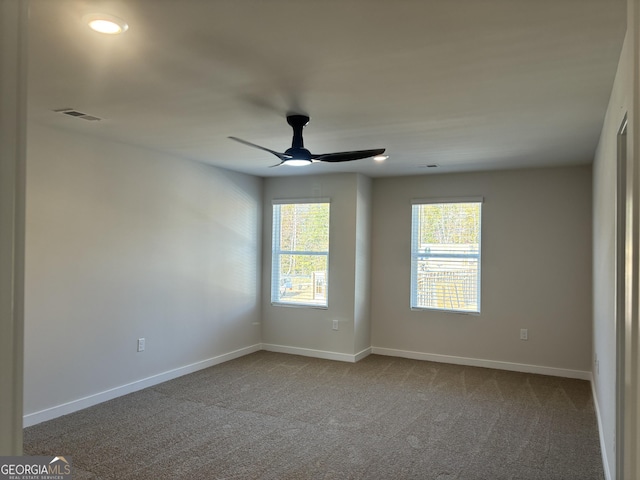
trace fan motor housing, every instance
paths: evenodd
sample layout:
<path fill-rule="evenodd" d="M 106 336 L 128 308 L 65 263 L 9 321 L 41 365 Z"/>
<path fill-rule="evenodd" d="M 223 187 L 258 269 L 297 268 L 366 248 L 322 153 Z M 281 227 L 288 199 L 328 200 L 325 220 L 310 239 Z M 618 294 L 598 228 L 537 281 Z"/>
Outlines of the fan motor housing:
<path fill-rule="evenodd" d="M 310 151 L 304 148 L 295 148 L 293 147 L 286 150 L 285 154 L 292 156 L 292 159 L 299 160 L 312 161 L 312 155 Z"/>

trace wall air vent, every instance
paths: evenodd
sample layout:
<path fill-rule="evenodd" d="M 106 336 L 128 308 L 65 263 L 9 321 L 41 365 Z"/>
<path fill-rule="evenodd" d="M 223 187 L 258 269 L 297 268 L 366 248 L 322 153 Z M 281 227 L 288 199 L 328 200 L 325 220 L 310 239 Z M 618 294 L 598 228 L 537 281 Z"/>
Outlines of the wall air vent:
<path fill-rule="evenodd" d="M 90 115 L 83 113 L 71 108 L 62 108 L 52 110 L 57 113 L 62 113 L 62 114 L 83 119 L 89 121 L 97 121 L 101 120 L 101 118 Z"/>

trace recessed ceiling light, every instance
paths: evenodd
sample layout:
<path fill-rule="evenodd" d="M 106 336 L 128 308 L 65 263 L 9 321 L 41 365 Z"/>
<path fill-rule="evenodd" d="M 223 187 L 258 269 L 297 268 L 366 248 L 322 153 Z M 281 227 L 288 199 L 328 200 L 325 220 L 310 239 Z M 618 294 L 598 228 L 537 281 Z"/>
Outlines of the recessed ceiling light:
<path fill-rule="evenodd" d="M 380 162 L 385 160 L 389 158 L 389 155 L 378 155 L 373 157 L 373 160 Z"/>
<path fill-rule="evenodd" d="M 106 14 L 90 14 L 83 17 L 84 20 L 89 26 L 93 30 L 101 33 L 113 35 L 119 34 L 125 32 L 128 28 L 127 23 L 123 20 L 114 16 Z"/>

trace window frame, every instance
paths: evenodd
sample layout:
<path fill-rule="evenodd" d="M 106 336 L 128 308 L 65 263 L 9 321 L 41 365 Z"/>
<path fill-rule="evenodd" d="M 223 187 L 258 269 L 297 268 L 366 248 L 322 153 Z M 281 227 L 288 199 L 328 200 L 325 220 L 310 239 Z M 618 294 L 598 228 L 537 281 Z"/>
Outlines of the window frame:
<path fill-rule="evenodd" d="M 299 308 L 329 309 L 329 293 L 328 289 L 330 244 L 331 234 L 331 202 L 329 198 L 297 198 L 295 199 L 272 199 L 272 234 L 271 257 L 271 280 L 270 293 L 272 306 Z M 276 208 L 285 205 L 298 205 L 300 204 L 327 204 L 329 211 L 329 220 L 327 244 L 329 248 L 325 251 L 292 251 L 280 249 L 281 231 L 281 217 L 279 214 L 276 222 Z M 325 299 L 324 303 L 312 303 L 292 302 L 282 301 L 279 290 L 281 281 L 280 271 L 280 256 L 284 254 L 289 255 L 317 255 L 326 257 L 326 272 L 324 281 L 325 285 Z M 310 287 L 315 289 L 315 284 Z"/>
<path fill-rule="evenodd" d="M 482 222 L 484 197 L 480 196 L 474 196 L 472 197 L 440 197 L 413 199 L 411 203 L 411 256 L 410 305 L 411 311 L 428 311 L 470 315 L 479 316 L 481 312 L 482 273 Z M 478 246 L 478 254 L 461 254 L 461 257 L 473 258 L 477 259 L 477 278 L 476 282 L 477 296 L 477 310 L 466 310 L 451 308 L 427 307 L 418 305 L 418 296 L 417 281 L 418 277 L 417 266 L 417 260 L 420 258 L 431 258 L 434 256 L 419 252 L 416 246 L 418 238 L 417 234 L 416 221 L 417 211 L 416 206 L 427 205 L 431 205 L 454 204 L 455 203 L 475 203 L 479 204 L 479 210 L 478 227 L 479 231 Z"/>

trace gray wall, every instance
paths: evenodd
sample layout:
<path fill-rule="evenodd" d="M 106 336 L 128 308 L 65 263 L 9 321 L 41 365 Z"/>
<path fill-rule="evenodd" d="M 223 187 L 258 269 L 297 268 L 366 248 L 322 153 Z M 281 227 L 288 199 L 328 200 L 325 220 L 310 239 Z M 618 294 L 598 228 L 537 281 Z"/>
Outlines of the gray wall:
<path fill-rule="evenodd" d="M 124 145 L 107 142 L 91 136 L 74 134 L 32 123 L 29 127 L 27 182 L 25 356 L 25 414 L 30 415 L 74 401 L 77 407 L 108 398 L 110 389 L 115 389 L 114 396 L 148 384 L 150 377 L 158 380 L 205 365 L 234 352 L 260 348 L 260 281 L 262 180 Z M 146 352 L 136 353 L 137 338 L 146 337 Z"/>
<path fill-rule="evenodd" d="M 604 441 L 605 460 L 612 478 L 616 478 L 614 445 L 616 428 L 616 324 L 615 313 L 616 291 L 616 194 L 617 172 L 617 134 L 625 115 L 631 108 L 632 95 L 630 49 L 629 35 L 627 35 L 622 52 L 593 167 L 593 270 L 593 328 L 594 336 L 593 349 L 599 363 L 599 368 L 594 370 L 594 388 L 601 421 L 601 435 Z"/>
<path fill-rule="evenodd" d="M 589 166 L 565 168 L 373 179 L 351 174 L 266 179 L 264 197 L 263 274 L 263 341 L 267 349 L 349 360 L 373 346 L 373 352 L 589 378 L 591 368 L 591 170 Z M 474 315 L 413 311 L 409 309 L 411 199 L 429 197 L 483 196 L 485 200 L 483 205 L 482 314 Z M 329 309 L 319 309 L 272 306 L 270 302 L 271 240 L 272 199 L 301 199 L 310 197 L 328 197 L 332 201 L 329 276 Z M 520 341 L 520 328 L 529 329 L 529 341 Z M 331 331 L 332 319 L 340 319 L 340 332 Z"/>
<path fill-rule="evenodd" d="M 355 336 L 354 340 L 356 353 L 364 351 L 371 347 L 371 311 L 370 307 L 371 263 L 371 245 L 372 207 L 372 179 L 359 174 L 357 178 L 356 205 L 356 242 L 355 249 L 356 256 L 355 263 L 354 322 Z"/>
<path fill-rule="evenodd" d="M 355 361 L 363 343 L 368 348 L 369 323 L 368 312 L 369 297 L 367 260 L 369 239 L 365 237 L 368 229 L 368 206 L 370 194 L 370 180 L 356 174 L 336 174 L 271 178 L 265 179 L 264 194 L 263 273 L 263 329 L 263 341 L 266 349 L 351 361 Z M 274 199 L 305 199 L 310 198 L 329 198 L 331 203 L 330 220 L 330 240 L 328 292 L 328 309 L 300 307 L 274 306 L 270 302 L 272 226 L 272 203 Z M 332 330 L 332 320 L 339 320 L 339 331 Z"/>
<path fill-rule="evenodd" d="M 372 344 L 375 352 L 403 355 L 407 352 L 446 356 L 441 360 L 469 363 L 466 359 L 490 361 L 484 365 L 510 368 L 517 364 L 560 369 L 558 373 L 588 377 L 591 363 L 591 170 L 589 166 L 582 167 L 374 179 L 373 185 L 372 304 Z M 416 198 L 478 196 L 484 197 L 482 216 L 482 286 L 480 315 L 410 310 L 410 252 L 411 200 Z M 520 328 L 528 328 L 529 341 L 520 341 Z"/>

